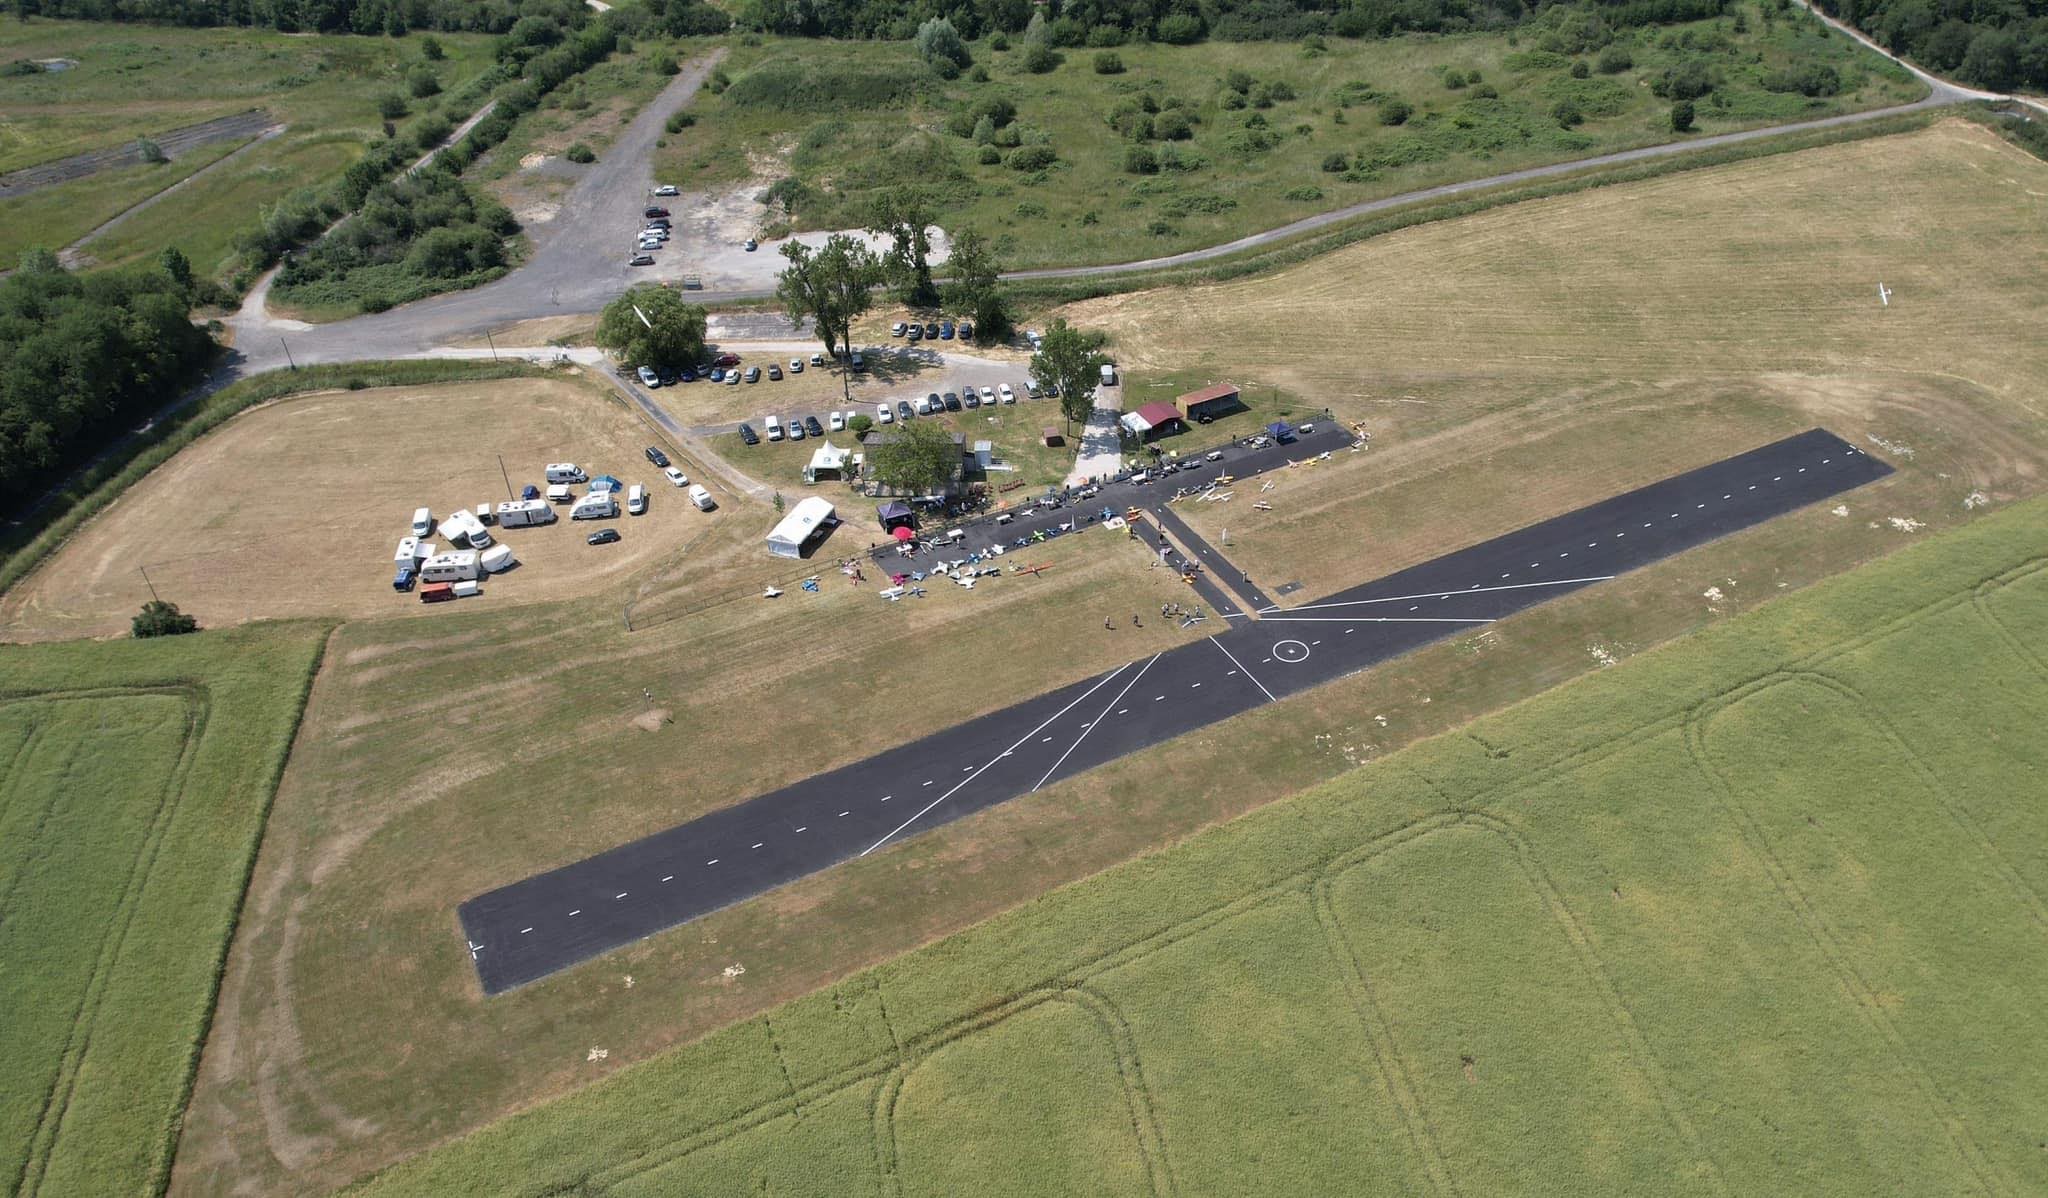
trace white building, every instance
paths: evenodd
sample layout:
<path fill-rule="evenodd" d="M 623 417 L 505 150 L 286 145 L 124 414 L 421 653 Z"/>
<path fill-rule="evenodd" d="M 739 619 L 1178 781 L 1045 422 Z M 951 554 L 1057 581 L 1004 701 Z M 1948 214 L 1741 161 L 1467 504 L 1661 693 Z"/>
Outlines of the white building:
<path fill-rule="evenodd" d="M 821 497 L 813 496 L 799 501 L 782 519 L 768 535 L 767 544 L 772 555 L 797 559 L 801 556 L 804 548 L 813 538 L 837 524 L 834 505 Z"/>

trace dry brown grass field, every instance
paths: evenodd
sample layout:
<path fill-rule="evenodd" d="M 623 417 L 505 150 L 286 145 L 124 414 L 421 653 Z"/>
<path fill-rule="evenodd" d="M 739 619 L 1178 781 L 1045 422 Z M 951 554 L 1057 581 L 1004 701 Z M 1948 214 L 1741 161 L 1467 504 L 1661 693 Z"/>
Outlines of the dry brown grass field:
<path fill-rule="evenodd" d="M 1156 627 L 1105 635 L 1100 616 L 1185 596 L 1120 542 L 1082 537 L 1046 547 L 1047 575 L 892 607 L 826 573 L 822 594 L 734 600 L 632 633 L 574 603 L 462 608 L 436 629 L 412 620 L 365 620 L 337 630 L 277 799 L 184 1136 L 173 1192 L 324 1192 L 460 1132 L 579 1086 L 1151 848 L 1872 558 L 2039 489 L 2048 447 L 2039 383 L 2048 351 L 2034 327 L 2048 226 L 2048 168 L 1963 125 L 1624 185 L 1398 233 L 1264 280 L 1092 302 L 1077 315 L 1114 329 L 1128 371 L 1211 370 L 1327 403 L 1375 430 L 1373 450 L 1276 477 L 1270 525 L 1246 524 L 1249 495 L 1194 519 L 1230 521 L 1230 540 L 1269 582 L 1347 583 L 1819 422 L 1901 467 L 1891 479 L 1818 506 L 1095 771 L 490 1001 L 479 996 L 452 909 L 475 891 L 607 847 L 1192 635 Z M 766 509 L 643 574 L 649 604 L 753 584 Z"/>

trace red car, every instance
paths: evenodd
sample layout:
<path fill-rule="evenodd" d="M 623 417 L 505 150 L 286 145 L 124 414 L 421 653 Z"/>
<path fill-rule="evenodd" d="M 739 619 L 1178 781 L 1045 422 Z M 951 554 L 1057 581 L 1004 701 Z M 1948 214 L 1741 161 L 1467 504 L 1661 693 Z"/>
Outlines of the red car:
<path fill-rule="evenodd" d="M 739 355 L 732 353 L 722 353 L 714 359 L 714 365 L 725 367 L 737 366 L 742 360 Z"/>

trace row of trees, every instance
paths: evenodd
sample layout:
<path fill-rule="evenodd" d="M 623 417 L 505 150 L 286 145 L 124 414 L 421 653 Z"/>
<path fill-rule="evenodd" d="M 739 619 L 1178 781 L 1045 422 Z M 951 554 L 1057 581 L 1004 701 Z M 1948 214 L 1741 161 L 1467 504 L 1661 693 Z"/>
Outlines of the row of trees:
<path fill-rule="evenodd" d="M 12 505 L 44 489 L 53 474 L 88 458 L 191 384 L 209 364 L 215 347 L 205 331 L 191 322 L 193 274 L 182 253 L 168 249 L 154 269 L 71 274 L 47 250 L 24 253 L 17 270 L 0 284 L 0 500 Z"/>
<path fill-rule="evenodd" d="M 1965 83 L 2000 91 L 2048 89 L 2048 7 L 2039 0 L 1966 0 L 1938 3 L 1933 0 L 1819 0 L 1819 8 L 1866 32 L 1889 49 L 1935 71 L 1951 75 Z"/>
<path fill-rule="evenodd" d="M 505 33 L 526 16 L 567 23 L 590 12 L 580 0 L 9 0 L 15 15 L 111 21 L 132 21 L 200 27 L 223 26 L 262 27 L 293 33 L 309 32 L 402 35 L 413 30 L 427 30 Z"/>

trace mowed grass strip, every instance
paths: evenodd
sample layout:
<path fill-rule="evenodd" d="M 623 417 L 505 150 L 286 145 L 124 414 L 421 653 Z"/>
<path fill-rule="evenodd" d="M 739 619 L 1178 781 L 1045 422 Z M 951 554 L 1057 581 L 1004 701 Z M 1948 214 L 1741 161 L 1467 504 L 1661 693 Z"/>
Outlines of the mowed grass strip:
<path fill-rule="evenodd" d="M 699 1192 L 733 1192 L 803 1173 L 787 1153 L 872 1135 L 871 1181 L 905 1192 L 1036 1192 L 1042 1176 L 1098 1176 L 1109 1191 L 1140 1190 L 1132 1170 L 1160 1168 L 1188 1188 L 1255 1173 L 1261 1193 L 1323 1193 L 1441 1182 L 1481 1192 L 1544 1176 L 1570 1192 L 2022 1192 L 2048 1185 L 2035 1140 L 2047 1018 L 2028 997 L 2048 981 L 2041 909 L 2048 813 L 2019 799 L 2048 765 L 2036 731 L 2048 713 L 2048 672 L 2029 639 L 2048 631 L 2048 502 L 2036 500 L 1492 717 L 1042 900 L 389 1171 L 363 1192 L 644 1192 L 654 1176 Z M 1251 1164 L 1246 1139 L 1307 1120 L 1339 1140 L 1313 1161 Z M 1935 659 L 1951 686 L 1900 684 Z"/>
<path fill-rule="evenodd" d="M 319 628 L 275 626 L 259 632 L 209 633 L 169 641 L 0 647 L 0 961 L 0 1002 L 10 1014 L 0 1026 L 0 1173 L 11 1193 L 32 1194 L 155 1192 L 164 1184 L 233 925 L 271 797 L 322 640 Z"/>

